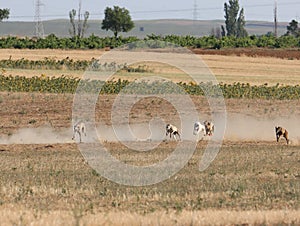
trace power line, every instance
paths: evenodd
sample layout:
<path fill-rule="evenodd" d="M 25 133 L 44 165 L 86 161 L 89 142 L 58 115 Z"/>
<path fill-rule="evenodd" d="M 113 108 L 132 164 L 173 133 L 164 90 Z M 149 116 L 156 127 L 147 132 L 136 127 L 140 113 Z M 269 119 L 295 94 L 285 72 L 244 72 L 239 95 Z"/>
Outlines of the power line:
<path fill-rule="evenodd" d="M 194 8 L 178 9 L 156 10 L 135 11 L 130 12 L 131 15 L 138 14 L 153 14 L 158 13 L 187 12 L 193 12 L 197 11 L 197 15 L 199 11 L 205 11 L 220 10 L 224 9 L 221 7 L 192 7 Z M 247 8 L 264 7 L 270 7 L 275 5 L 273 4 L 256 4 L 252 5 L 244 5 L 243 8 Z M 47 18 L 56 17 L 65 17 L 69 15 L 67 14 L 50 14 L 42 16 L 44 18 L 49 17 Z M 295 5 L 300 5 L 299 1 L 295 2 L 291 2 L 279 3 L 276 5 L 280 6 Z M 17 16 L 10 15 L 10 18 L 32 18 L 32 16 L 26 15 L 15 15 Z M 103 13 L 90 13 L 90 16 L 102 16 L 105 14 Z"/>

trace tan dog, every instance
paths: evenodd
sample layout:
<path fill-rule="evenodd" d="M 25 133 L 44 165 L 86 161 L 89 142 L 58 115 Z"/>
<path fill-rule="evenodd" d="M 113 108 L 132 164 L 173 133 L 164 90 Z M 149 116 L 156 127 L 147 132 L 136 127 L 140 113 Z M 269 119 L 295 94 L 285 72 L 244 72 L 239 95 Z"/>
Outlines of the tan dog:
<path fill-rule="evenodd" d="M 278 126 L 280 127 L 275 127 L 276 137 L 277 141 L 277 143 L 282 135 L 286 140 L 287 144 L 289 144 L 288 133 L 288 132 L 285 128 Z"/>

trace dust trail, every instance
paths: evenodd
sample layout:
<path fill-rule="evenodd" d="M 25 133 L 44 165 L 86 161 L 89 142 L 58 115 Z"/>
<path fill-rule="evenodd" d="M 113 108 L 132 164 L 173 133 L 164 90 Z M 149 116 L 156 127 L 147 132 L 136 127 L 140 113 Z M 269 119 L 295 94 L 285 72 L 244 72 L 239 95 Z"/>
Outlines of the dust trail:
<path fill-rule="evenodd" d="M 300 132 L 299 128 L 300 118 L 295 116 L 288 117 L 284 118 L 283 117 L 271 119 L 263 119 L 241 114 L 229 114 L 227 120 L 227 124 L 225 136 L 225 140 L 236 141 L 276 141 L 275 130 L 275 126 L 281 126 L 285 128 L 289 131 L 289 137 L 292 144 L 296 145 L 300 144 Z"/>
<path fill-rule="evenodd" d="M 241 114 L 234 114 L 232 113 L 227 115 L 226 132 L 225 130 L 224 140 L 233 141 L 276 141 L 275 134 L 275 126 L 283 126 L 289 131 L 290 139 L 292 145 L 300 145 L 300 132 L 299 128 L 300 121 L 300 117 L 293 116 L 288 118 L 264 119 L 254 117 Z M 159 119 L 158 120 L 154 119 L 147 123 L 131 124 L 130 127 L 120 124 L 113 127 L 108 125 L 101 124 L 97 125 L 96 134 L 92 135 L 92 128 L 89 124 L 87 127 L 87 136 L 82 136 L 82 142 L 109 141 L 109 142 L 120 141 L 161 141 L 166 139 L 165 130 L 165 122 Z M 57 131 L 49 126 L 43 126 L 45 127 L 31 128 L 21 128 L 15 133 L 9 136 L 5 135 L 0 136 L 0 144 L 42 144 L 65 143 L 72 143 L 72 128 L 64 128 Z M 193 134 L 193 129 L 194 119 L 184 118 L 183 124 L 177 126 L 181 132 L 183 140 L 195 140 L 196 138 Z M 224 119 L 216 118 L 215 125 L 215 136 L 223 137 L 223 134 L 218 134 L 218 124 Z M 185 124 L 185 128 L 181 128 L 181 125 Z M 76 143 L 80 139 L 76 136 Z M 205 120 L 205 118 L 200 118 L 200 120 Z M 129 127 L 131 131 L 127 131 Z"/>
<path fill-rule="evenodd" d="M 57 131 L 52 128 L 48 126 L 42 126 L 44 127 L 32 128 L 23 128 L 19 129 L 16 133 L 9 136 L 1 136 L 0 139 L 0 144 L 43 144 L 64 143 L 69 143 L 73 141 L 71 140 L 72 132 L 71 128 L 69 129 L 65 129 Z"/>

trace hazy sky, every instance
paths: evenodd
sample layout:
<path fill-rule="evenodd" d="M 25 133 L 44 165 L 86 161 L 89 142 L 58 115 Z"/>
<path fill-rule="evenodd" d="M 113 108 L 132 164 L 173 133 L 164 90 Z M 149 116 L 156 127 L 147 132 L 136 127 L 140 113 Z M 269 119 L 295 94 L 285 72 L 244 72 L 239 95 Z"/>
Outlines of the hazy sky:
<path fill-rule="evenodd" d="M 112 6 L 116 5 L 127 8 L 129 10 L 133 20 L 152 19 L 193 19 L 195 14 L 199 20 L 214 19 L 224 19 L 224 13 L 223 9 L 224 5 L 229 0 L 153 0 L 149 1 L 125 0 L 82 0 L 82 11 L 90 11 L 90 19 L 103 19 L 104 15 L 104 9 L 108 6 L 112 7 Z M 274 13 L 273 15 L 274 4 L 275 0 L 240 0 L 240 6 L 244 8 L 246 20 L 256 20 L 273 21 Z M 60 18 L 68 18 L 68 14 L 71 9 L 78 9 L 79 0 L 41 0 L 43 4 L 40 13 L 42 20 L 46 20 Z M 0 8 L 10 8 L 10 17 L 8 21 L 33 21 L 35 13 L 35 0 L 0 0 Z M 300 0 L 277 0 L 278 8 L 278 20 L 288 22 L 294 19 L 300 20 Z M 196 15 L 194 11 L 196 1 L 197 8 Z"/>

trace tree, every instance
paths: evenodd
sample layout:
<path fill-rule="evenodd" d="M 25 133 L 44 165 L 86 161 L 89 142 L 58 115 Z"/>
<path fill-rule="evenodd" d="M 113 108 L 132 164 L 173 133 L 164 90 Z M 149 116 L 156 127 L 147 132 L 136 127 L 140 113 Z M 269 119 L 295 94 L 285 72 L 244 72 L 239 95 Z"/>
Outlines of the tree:
<path fill-rule="evenodd" d="M 0 9 L 0 21 L 5 20 L 3 19 L 8 19 L 9 17 L 10 12 L 9 9 L 5 8 L 7 9 Z"/>
<path fill-rule="evenodd" d="M 287 31 L 286 35 L 292 35 L 296 37 L 299 37 L 300 35 L 300 28 L 298 26 L 298 21 L 294 20 L 292 20 L 287 27 Z"/>
<path fill-rule="evenodd" d="M 114 34 L 115 38 L 117 37 L 119 32 L 127 32 L 131 30 L 134 26 L 134 24 L 132 20 L 128 10 L 124 8 L 121 8 L 117 6 L 114 6 L 114 8 L 107 7 L 105 10 L 105 17 L 103 21 L 102 22 L 102 26 L 101 28 L 106 30 L 111 30 Z"/>
<path fill-rule="evenodd" d="M 227 36 L 241 37 L 245 37 L 248 36 L 247 32 L 245 29 L 245 22 L 244 11 L 243 7 L 240 11 L 239 2 L 239 0 L 229 0 L 229 4 L 225 3 L 224 2 L 225 22 L 227 32 Z"/>
<path fill-rule="evenodd" d="M 70 22 L 72 27 L 69 31 L 70 35 L 73 37 L 83 38 L 84 35 L 88 26 L 87 22 L 89 17 L 89 12 L 85 10 L 83 22 L 81 16 L 81 3 L 79 3 L 78 15 L 78 19 L 76 22 L 75 17 L 77 13 L 75 9 L 72 9 L 69 13 Z"/>
<path fill-rule="evenodd" d="M 226 30 L 224 26 L 222 24 L 221 27 L 221 36 L 224 37 L 226 36 Z"/>
<path fill-rule="evenodd" d="M 246 25 L 244 14 L 244 9 L 242 8 L 239 15 L 237 22 L 237 32 L 236 36 L 240 38 L 241 37 L 247 37 L 248 35 L 248 34 L 245 28 L 245 23 Z"/>

